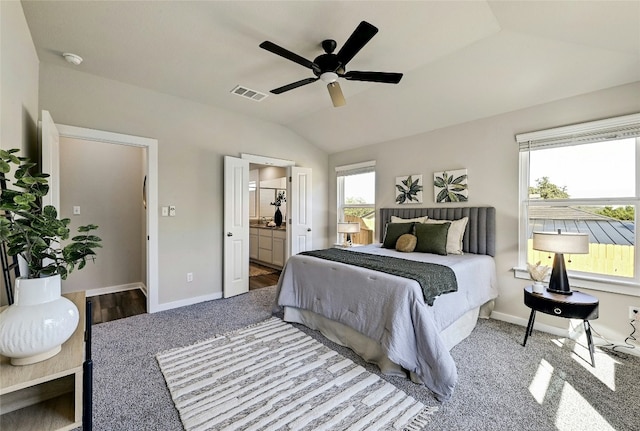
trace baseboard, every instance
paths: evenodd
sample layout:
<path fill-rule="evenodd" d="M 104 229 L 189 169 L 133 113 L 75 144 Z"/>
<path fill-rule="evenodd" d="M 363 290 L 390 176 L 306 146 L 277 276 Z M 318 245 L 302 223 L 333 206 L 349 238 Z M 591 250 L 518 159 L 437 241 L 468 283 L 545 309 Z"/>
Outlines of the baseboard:
<path fill-rule="evenodd" d="M 583 327 L 581 324 L 575 327 L 569 329 L 565 329 L 541 323 L 536 322 L 533 329 L 543 332 L 562 337 L 573 339 L 577 339 L 583 332 Z M 624 348 L 625 344 L 624 341 L 616 340 L 607 340 L 598 336 L 593 333 L 593 341 L 596 346 L 614 344 L 618 346 L 617 352 L 621 352 L 640 357 L 640 346 L 634 343 L 635 349 Z M 493 311 L 490 318 L 497 320 L 503 321 L 525 327 L 528 325 L 528 319 L 523 318 L 499 312 Z"/>
<path fill-rule="evenodd" d="M 211 294 L 195 297 L 189 298 L 182 300 L 159 304 L 154 308 L 153 312 L 165 311 L 176 308 L 192 305 L 203 302 L 213 300 L 222 299 L 222 291 L 217 293 Z"/>
<path fill-rule="evenodd" d="M 90 297 L 95 296 L 106 294 L 121 292 L 131 290 L 139 289 L 146 295 L 147 290 L 145 285 L 141 281 L 136 283 L 131 283 L 122 285 L 110 286 L 105 287 L 101 288 L 86 290 L 85 293 L 86 297 Z"/>

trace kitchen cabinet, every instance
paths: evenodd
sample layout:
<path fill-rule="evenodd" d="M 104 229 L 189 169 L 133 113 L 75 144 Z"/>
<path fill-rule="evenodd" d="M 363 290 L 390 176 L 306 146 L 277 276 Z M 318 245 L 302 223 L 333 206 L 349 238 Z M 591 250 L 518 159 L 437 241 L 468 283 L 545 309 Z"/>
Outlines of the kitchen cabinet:
<path fill-rule="evenodd" d="M 275 267 L 282 268 L 284 264 L 285 254 L 286 230 L 281 228 L 254 227 L 250 229 L 250 258 L 260 263 Z"/>

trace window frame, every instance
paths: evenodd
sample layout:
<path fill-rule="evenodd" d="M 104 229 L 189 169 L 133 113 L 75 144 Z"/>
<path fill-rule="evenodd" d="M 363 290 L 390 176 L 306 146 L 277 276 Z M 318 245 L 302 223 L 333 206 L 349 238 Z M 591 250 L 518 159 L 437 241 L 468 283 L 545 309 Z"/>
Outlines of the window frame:
<path fill-rule="evenodd" d="M 634 296 L 640 296 L 640 262 L 637 225 L 638 226 L 640 203 L 640 113 L 625 116 L 528 133 L 516 135 L 516 140 L 520 146 L 519 161 L 519 221 L 518 244 L 518 264 L 514 269 L 515 278 L 531 279 L 526 269 L 528 249 L 529 207 L 541 206 L 612 205 L 633 205 L 635 209 L 634 232 L 634 278 L 567 270 L 572 286 L 614 293 L 619 293 Z M 530 172 L 530 152 L 539 149 L 574 145 L 578 146 L 591 143 L 622 139 L 635 138 L 635 167 L 636 179 L 635 196 L 611 198 L 589 198 L 529 200 Z"/>
<path fill-rule="evenodd" d="M 352 204 L 346 205 L 345 200 L 344 185 L 345 177 L 353 175 L 368 173 L 376 173 L 376 164 L 375 160 L 340 166 L 335 166 L 337 194 L 336 211 L 336 224 L 344 221 L 344 210 L 351 208 L 373 208 L 375 212 L 375 189 L 376 185 L 374 180 L 373 188 L 374 190 L 374 202 L 363 204 Z M 336 243 L 340 242 L 340 234 L 336 232 Z M 375 229 L 374 231 L 374 239 L 375 237 Z"/>

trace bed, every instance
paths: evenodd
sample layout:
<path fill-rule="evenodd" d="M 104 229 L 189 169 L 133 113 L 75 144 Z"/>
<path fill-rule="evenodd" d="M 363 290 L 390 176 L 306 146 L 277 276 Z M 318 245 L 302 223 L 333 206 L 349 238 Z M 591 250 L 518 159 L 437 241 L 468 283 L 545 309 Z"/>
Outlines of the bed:
<path fill-rule="evenodd" d="M 432 225 L 439 221 L 453 221 L 458 228 L 464 223 L 462 240 L 458 239 L 461 254 L 450 254 L 447 241 L 447 253 L 438 254 L 414 252 L 402 252 L 376 244 L 348 249 L 357 256 L 393 260 L 398 258 L 443 265 L 455 275 L 458 290 L 428 298 L 419 281 L 401 276 L 305 254 L 293 255 L 285 265 L 278 284 L 277 303 L 284 311 L 284 321 L 299 323 L 318 331 L 333 341 L 350 348 L 367 361 L 377 364 L 384 374 L 406 376 L 417 383 L 424 383 L 434 394 L 438 400 L 445 401 L 452 396 L 457 380 L 457 369 L 449 350 L 471 333 L 479 317 L 489 317 L 497 294 L 495 262 L 495 209 L 491 207 L 466 207 L 462 208 L 384 208 L 380 210 L 379 228 L 389 236 L 393 228 L 399 228 L 397 216 L 408 223 L 426 216 Z M 413 228 L 443 230 L 439 228 L 425 228 L 421 223 Z"/>

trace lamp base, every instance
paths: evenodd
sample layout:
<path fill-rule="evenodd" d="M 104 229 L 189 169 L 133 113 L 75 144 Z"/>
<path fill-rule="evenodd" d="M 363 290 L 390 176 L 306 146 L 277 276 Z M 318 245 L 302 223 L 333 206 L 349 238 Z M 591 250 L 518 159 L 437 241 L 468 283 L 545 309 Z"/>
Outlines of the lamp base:
<path fill-rule="evenodd" d="M 548 292 L 560 294 L 565 295 L 572 295 L 573 293 L 573 291 L 569 290 L 569 291 L 547 288 L 547 290 Z"/>
<path fill-rule="evenodd" d="M 562 253 L 555 253 L 552 270 L 547 291 L 550 292 L 565 295 L 571 295 L 572 293 L 567 276 L 564 257 Z"/>

